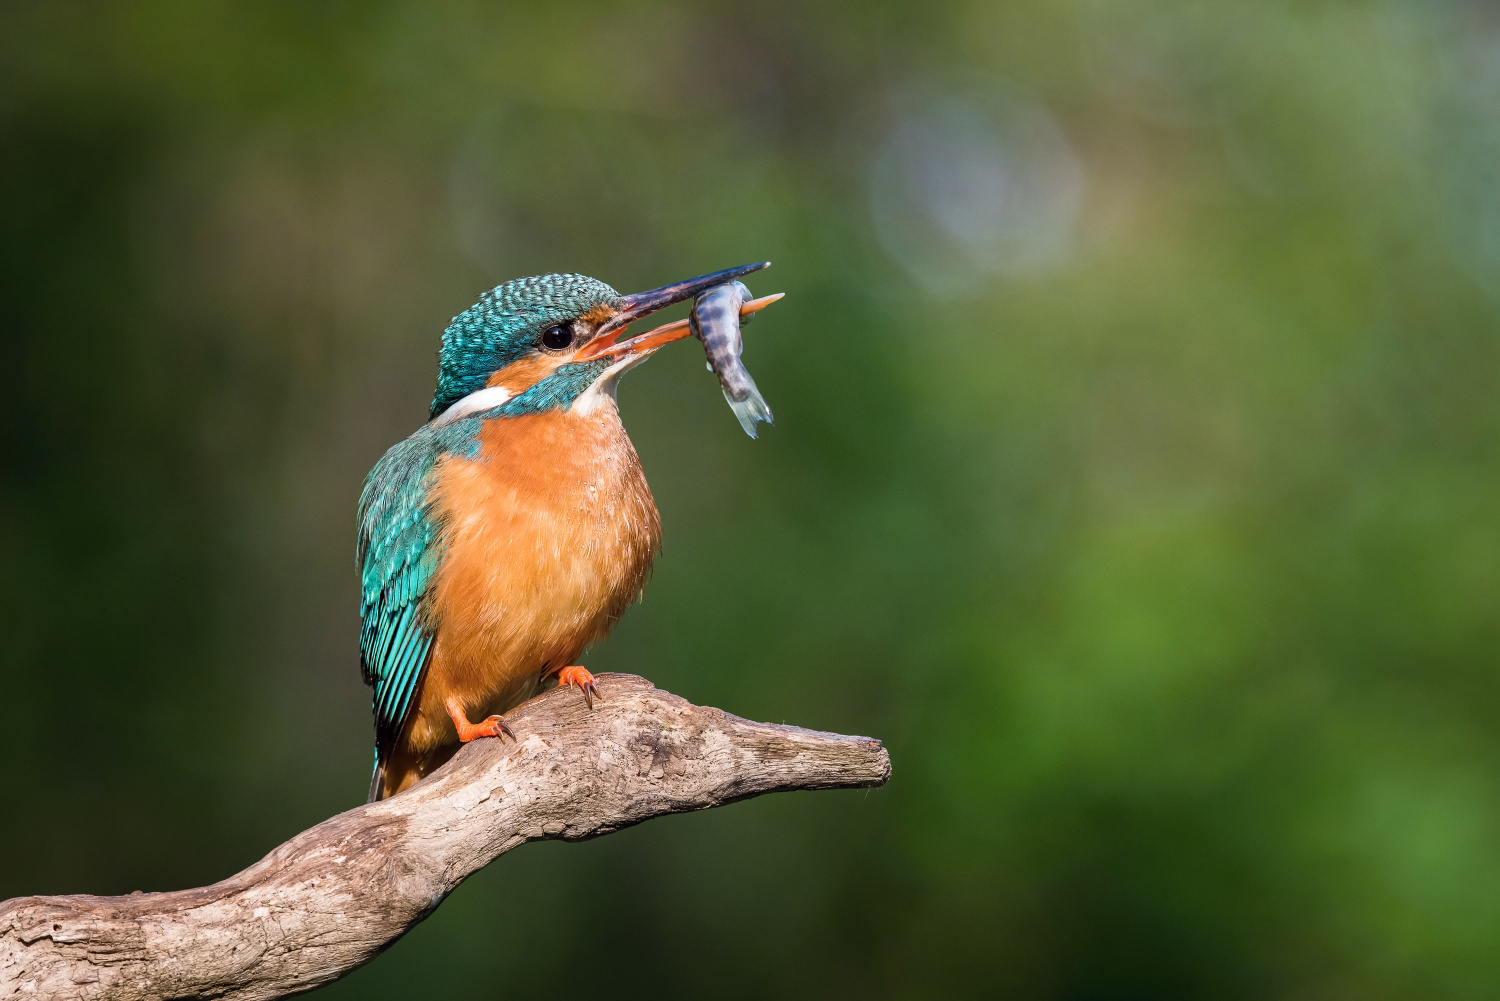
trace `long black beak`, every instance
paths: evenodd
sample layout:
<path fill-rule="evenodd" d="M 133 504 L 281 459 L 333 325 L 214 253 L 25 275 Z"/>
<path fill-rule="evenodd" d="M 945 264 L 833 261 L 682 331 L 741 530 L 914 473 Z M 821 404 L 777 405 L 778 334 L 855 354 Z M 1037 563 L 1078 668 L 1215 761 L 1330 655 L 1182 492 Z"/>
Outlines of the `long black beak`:
<path fill-rule="evenodd" d="M 732 281 L 770 266 L 770 261 L 734 267 L 650 290 L 625 296 L 620 302 L 620 311 L 604 323 L 596 332 L 596 339 L 620 330 L 635 320 L 692 297 L 705 289 Z"/>

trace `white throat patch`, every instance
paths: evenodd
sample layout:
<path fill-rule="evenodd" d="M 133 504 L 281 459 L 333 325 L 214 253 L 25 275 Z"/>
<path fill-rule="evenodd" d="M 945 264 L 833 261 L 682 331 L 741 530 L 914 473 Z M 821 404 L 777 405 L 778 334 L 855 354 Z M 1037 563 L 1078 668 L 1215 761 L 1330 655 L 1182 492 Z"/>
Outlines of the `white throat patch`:
<path fill-rule="evenodd" d="M 628 355 L 608 368 L 581 394 L 577 397 L 569 408 L 570 412 L 582 417 L 591 416 L 607 403 L 613 407 L 616 403 L 616 395 L 619 378 L 625 372 L 649 358 L 649 353 L 636 355 Z"/>

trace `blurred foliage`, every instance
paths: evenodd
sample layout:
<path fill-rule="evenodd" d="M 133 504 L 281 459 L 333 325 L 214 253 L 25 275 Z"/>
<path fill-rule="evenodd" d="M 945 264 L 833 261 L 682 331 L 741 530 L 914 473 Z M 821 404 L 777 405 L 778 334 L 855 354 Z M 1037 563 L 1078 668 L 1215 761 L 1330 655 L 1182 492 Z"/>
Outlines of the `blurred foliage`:
<path fill-rule="evenodd" d="M 526 273 L 581 270 L 628 291 L 751 260 L 777 262 L 752 288 L 790 294 L 749 331 L 747 360 L 779 420 L 757 443 L 745 439 L 691 348 L 669 350 L 625 381 L 620 403 L 664 514 L 666 547 L 645 601 L 587 661 L 746 716 L 883 737 L 896 766 L 885 790 L 773 798 L 655 823 L 586 845 L 532 845 L 502 859 L 331 997 L 722 996 L 1405 999 L 1493 997 L 1500 989 L 1500 617 L 1500 102 L 1500 17 L 1480 1 L 1208 3 L 1165 0 L 763 4 L 155 3 L 11 3 L 0 19 L 0 650 L 9 792 L 0 834 L 0 895 L 194 886 L 228 875 L 294 832 L 361 800 L 370 756 L 369 695 L 358 680 L 353 508 L 364 471 L 426 416 L 439 330 L 486 286 Z"/>

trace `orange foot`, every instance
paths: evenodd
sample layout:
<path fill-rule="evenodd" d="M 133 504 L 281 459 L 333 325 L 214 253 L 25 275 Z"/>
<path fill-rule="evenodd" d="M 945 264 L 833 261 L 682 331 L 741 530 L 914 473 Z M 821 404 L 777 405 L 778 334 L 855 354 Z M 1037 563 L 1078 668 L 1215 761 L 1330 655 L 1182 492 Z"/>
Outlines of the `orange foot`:
<path fill-rule="evenodd" d="M 460 702 L 456 697 L 449 697 L 445 703 L 448 712 L 454 724 L 460 742 L 466 743 L 479 738 L 488 737 L 499 737 L 503 734 L 515 739 L 515 735 L 497 714 L 477 724 L 470 723 Z"/>
<path fill-rule="evenodd" d="M 593 676 L 587 669 L 581 666 L 569 666 L 561 669 L 558 675 L 558 686 L 576 685 L 581 690 L 585 697 L 587 705 L 591 710 L 593 697 L 601 697 Z"/>

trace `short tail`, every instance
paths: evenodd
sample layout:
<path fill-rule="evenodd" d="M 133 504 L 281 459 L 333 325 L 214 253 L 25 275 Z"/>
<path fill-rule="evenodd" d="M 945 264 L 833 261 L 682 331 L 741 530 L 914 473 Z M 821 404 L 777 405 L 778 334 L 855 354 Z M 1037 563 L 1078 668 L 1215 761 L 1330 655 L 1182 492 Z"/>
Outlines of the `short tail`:
<path fill-rule="evenodd" d="M 436 748 L 420 756 L 413 756 L 408 749 L 398 746 L 392 749 L 383 757 L 377 755 L 371 778 L 367 802 L 372 803 L 394 796 L 419 781 L 446 762 L 463 745 L 455 743 Z"/>
<path fill-rule="evenodd" d="M 380 758 L 377 750 L 375 756 L 375 761 L 367 798 L 367 803 L 373 803 L 383 798 L 385 775 L 385 764 Z"/>

